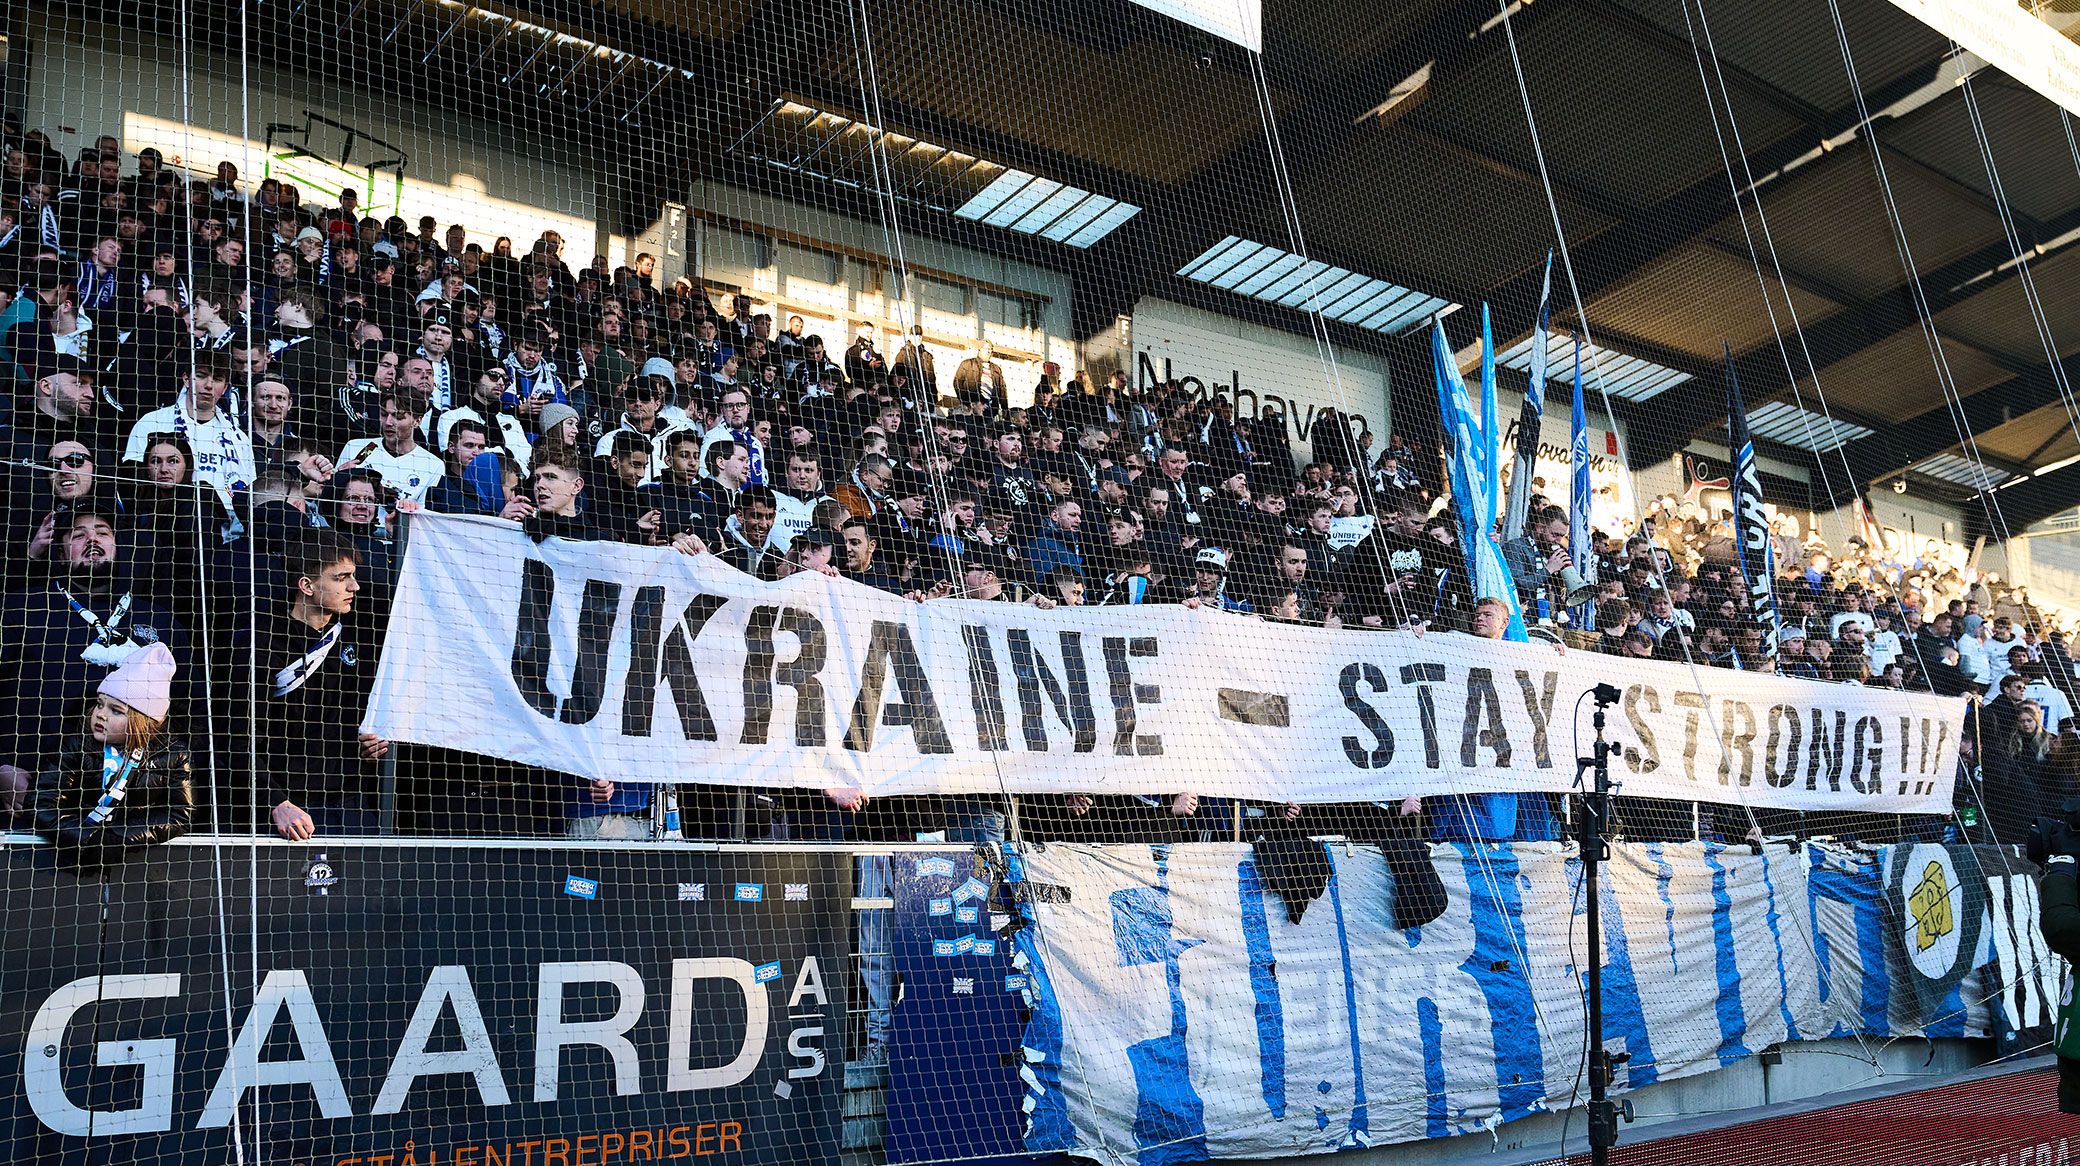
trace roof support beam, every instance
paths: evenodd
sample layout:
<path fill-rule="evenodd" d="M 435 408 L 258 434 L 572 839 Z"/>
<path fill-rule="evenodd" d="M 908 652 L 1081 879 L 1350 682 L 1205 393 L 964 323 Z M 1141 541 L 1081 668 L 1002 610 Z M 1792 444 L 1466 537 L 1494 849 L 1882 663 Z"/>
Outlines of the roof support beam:
<path fill-rule="evenodd" d="M 2043 475 L 2032 477 L 2003 489 L 1980 495 L 1966 508 L 1964 537 L 1967 544 L 1983 534 L 1997 541 L 2018 534 L 2037 522 L 2073 507 L 2080 494 L 2080 462 Z"/>
<path fill-rule="evenodd" d="M 1919 327 L 1920 309 L 1905 285 L 1870 300 L 1800 328 L 1815 367 L 1824 368 L 1898 332 Z M 2014 257 L 2004 238 L 1919 276 L 1929 311 L 1935 315 L 1999 285 L 1993 281 L 1970 282 Z M 1714 419 L 1723 407 L 1717 394 L 1695 391 L 1688 385 L 1664 403 L 1657 458 L 1679 448 L 1690 432 Z M 1784 373 L 1784 356 L 1773 342 L 1759 345 L 1736 358 L 1736 368 L 1753 406 L 1790 396 Z M 2080 207 L 2039 226 L 2053 237 L 2080 228 Z M 2011 357 L 1987 352 L 1995 362 L 2024 372 L 2024 380 L 2043 364 L 2017 366 Z M 1803 352 L 1793 346 L 1790 365 L 1803 381 L 1809 378 Z M 1912 443 L 1903 448 L 1920 450 L 1912 456 L 1925 456 L 1941 448 Z M 2003 382 L 1998 395 L 2007 397 L 2014 382 Z M 2032 391 L 2030 409 L 2042 403 Z M 1785 344 L 1796 346 L 1797 339 L 1787 334 Z M 1963 343 L 1955 337 L 1944 336 L 1947 343 Z M 1943 444 L 1956 442 L 1954 435 Z"/>
<path fill-rule="evenodd" d="M 1956 402 L 1931 409 L 1909 419 L 1879 428 L 1872 436 L 1850 444 L 1845 451 L 1849 466 L 1859 484 L 1893 477 L 1920 460 L 1961 445 L 1963 435 L 1979 434 L 2044 407 L 2062 404 L 2059 386 L 2049 364 L 2039 364 L 2023 375 L 2004 381 Z M 2080 356 L 2070 356 L 2062 361 L 2068 382 L 2080 375 Z"/>

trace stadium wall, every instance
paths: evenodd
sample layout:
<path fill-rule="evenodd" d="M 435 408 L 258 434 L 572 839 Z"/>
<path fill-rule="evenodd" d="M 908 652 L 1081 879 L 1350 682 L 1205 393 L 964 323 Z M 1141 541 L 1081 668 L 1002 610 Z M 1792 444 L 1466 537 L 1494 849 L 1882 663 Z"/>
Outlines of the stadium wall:
<path fill-rule="evenodd" d="M 26 16 L 31 47 L 24 96 L 24 124 L 46 128 L 68 162 L 103 133 L 117 135 L 128 159 L 147 146 L 160 149 L 170 167 L 211 178 L 218 159 L 240 159 L 241 180 L 254 185 L 271 171 L 298 186 L 309 203 L 331 206 L 353 171 L 305 160 L 268 162 L 265 128 L 272 123 L 303 124 L 314 113 L 400 149 L 407 157 L 403 190 L 362 191 L 367 213 L 435 216 L 443 224 L 465 222 L 487 247 L 495 235 L 508 234 L 521 252 L 544 230 L 557 229 L 566 239 L 565 257 L 577 267 L 591 260 L 597 240 L 597 183 L 590 171 L 554 161 L 554 151 L 502 127 L 447 110 L 421 110 L 326 79 L 254 67 L 242 106 L 238 61 L 231 57 L 191 49 L 192 84 L 183 84 L 180 46 L 172 40 L 31 8 Z M 309 142 L 320 154 L 344 139 L 344 133 L 319 123 Z"/>
<path fill-rule="evenodd" d="M 2036 524 L 2005 546 L 2014 579 L 2031 589 L 2034 597 L 2080 595 L 2080 528 L 2072 512 L 2068 512 Z"/>
<path fill-rule="evenodd" d="M 899 311 L 887 273 L 886 238 L 880 225 L 710 181 L 697 186 L 689 198 L 684 252 L 689 276 L 715 289 L 743 289 L 775 316 L 775 332 L 784 330 L 786 313 L 803 314 L 807 333 L 821 335 L 834 359 L 840 359 L 860 326 L 875 327 L 880 352 L 892 361 L 902 347 L 904 326 L 912 321 L 924 329 L 927 349 L 933 353 L 942 394 L 949 393 L 958 363 L 985 345 L 1003 369 L 1012 405 L 1030 404 L 1043 361 L 1059 362 L 1064 382 L 1078 370 L 1077 350 L 1071 339 L 1071 280 L 1066 274 L 969 248 L 904 234 L 904 258 L 915 285 L 910 304 Z M 753 268 L 745 260 L 754 249 L 765 262 Z"/>
<path fill-rule="evenodd" d="M 1238 381 L 1242 390 L 1235 416 L 1250 419 L 1274 398 L 1283 403 L 1289 439 L 1296 453 L 1309 449 L 1308 428 L 1317 409 L 1333 408 L 1355 415 L 1375 436 L 1375 454 L 1391 430 L 1390 377 L 1386 361 L 1372 354 L 1339 349 L 1334 353 L 1341 386 L 1333 382 L 1313 337 L 1278 330 L 1153 297 L 1145 297 L 1136 304 L 1126 336 L 1111 335 L 1131 384 L 1144 385 L 1168 378 L 1196 378 L 1210 395 L 1234 395 Z"/>
<path fill-rule="evenodd" d="M 1871 1086 L 1942 1078 L 1965 1072 L 1990 1060 L 1991 1041 L 1942 1038 L 1927 1041 L 1889 1042 L 1849 1039 L 1790 1042 L 1776 1047 L 1781 1059 L 1750 1058 L 1703 1075 L 1649 1085 L 1623 1095 L 1634 1105 L 1635 1121 L 1620 1126 L 1620 1146 L 1649 1139 L 1658 1125 L 1825 1097 Z M 1339 1154 L 1358 1166 L 1420 1166 L 1477 1160 L 1501 1166 L 1526 1166 L 1547 1161 L 1565 1147 L 1586 1162 L 1586 1105 L 1529 1116 L 1498 1126 L 1491 1142 L 1478 1136 L 1402 1143 Z"/>

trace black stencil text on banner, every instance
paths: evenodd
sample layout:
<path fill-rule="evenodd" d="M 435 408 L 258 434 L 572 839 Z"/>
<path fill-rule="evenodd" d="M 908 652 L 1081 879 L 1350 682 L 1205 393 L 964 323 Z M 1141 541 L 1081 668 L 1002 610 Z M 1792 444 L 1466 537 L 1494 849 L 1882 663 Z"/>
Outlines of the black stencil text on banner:
<path fill-rule="evenodd" d="M 1455 635 L 1324 629 L 1179 606 L 1054 609 L 950 599 L 919 603 L 813 573 L 764 584 L 708 558 L 609 544 L 531 540 L 499 520 L 425 515 L 416 526 L 365 728 L 387 739 L 466 750 L 607 780 L 689 780 L 768 787 L 855 787 L 873 794 L 1192 792 L 1278 802 L 1326 803 L 1478 792 L 1564 792 L 1572 785 L 1570 713 L 1588 688 L 1608 682 L 1624 692 L 1613 734 L 1628 795 L 1806 810 L 1947 813 L 1964 703 L 1951 698 L 1683 666 Z"/>

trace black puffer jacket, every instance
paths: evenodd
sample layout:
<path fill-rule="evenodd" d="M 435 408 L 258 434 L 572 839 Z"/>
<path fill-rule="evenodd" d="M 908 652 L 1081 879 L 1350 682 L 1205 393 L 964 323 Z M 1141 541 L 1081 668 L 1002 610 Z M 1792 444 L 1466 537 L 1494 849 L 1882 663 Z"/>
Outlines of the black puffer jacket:
<path fill-rule="evenodd" d="M 84 737 L 70 741 L 59 764 L 40 775 L 33 794 L 35 832 L 56 846 L 60 865 L 79 874 L 92 874 L 117 866 L 133 851 L 177 838 L 190 830 L 194 808 L 191 753 L 182 742 L 165 738 L 153 745 L 131 775 L 126 794 L 103 823 L 89 823 L 88 816 L 101 799 L 102 748 Z"/>

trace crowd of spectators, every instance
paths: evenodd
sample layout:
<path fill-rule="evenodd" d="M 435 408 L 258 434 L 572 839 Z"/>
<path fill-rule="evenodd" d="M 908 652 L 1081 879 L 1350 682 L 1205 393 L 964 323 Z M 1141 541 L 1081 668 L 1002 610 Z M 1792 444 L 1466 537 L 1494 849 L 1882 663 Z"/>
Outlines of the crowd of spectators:
<path fill-rule="evenodd" d="M 226 162 L 209 179 L 178 173 L 147 149 L 128 168 L 109 137 L 68 162 L 41 134 L 8 127 L 0 205 L 0 371 L 8 396 L 0 698 L 16 717 L 0 757 L 0 793 L 18 811 L 35 776 L 58 764 L 100 679 L 148 644 L 164 643 L 180 663 L 170 706 L 209 769 L 212 806 L 293 839 L 374 828 L 377 768 L 394 765 L 406 828 L 630 837 L 649 831 L 651 787 L 583 782 L 489 759 L 399 748 L 357 732 L 414 510 L 496 515 L 541 538 L 611 540 L 710 555 L 762 580 L 815 571 L 923 602 L 949 596 L 1051 606 L 1177 604 L 1248 618 L 1364 631 L 1500 635 L 1506 614 L 1469 587 L 1436 446 L 1373 433 L 1331 408 L 1315 413 L 1301 458 L 1274 409 L 1243 418 L 1229 399 L 1044 369 L 1030 405 L 1011 404 L 1001 367 L 979 358 L 943 377 L 919 332 L 888 354 L 868 329 L 841 353 L 746 296 L 657 281 L 654 258 L 572 267 L 553 231 L 518 252 L 508 238 L 485 246 L 464 226 L 360 216 L 351 190 L 322 205 L 274 178 L 250 185 Z M 1766 651 L 1722 521 L 1665 499 L 1639 528 L 1597 532 L 1589 562 L 1570 557 L 1566 512 L 1536 497 L 1525 530 L 1502 532 L 1522 609 L 1539 634 L 1584 651 L 1985 698 L 1968 734 L 1967 758 L 1986 778 L 1959 783 L 2004 839 L 2075 786 L 2074 668 L 2061 628 L 1995 580 L 1882 562 L 1859 543 L 1841 563 L 1803 544 L 1781 550 L 1782 649 Z M 1328 809 L 1216 804 L 1188 792 L 1157 799 L 1056 798 L 1030 808 L 1028 831 L 1092 838 L 1218 835 L 1232 828 L 1451 835 L 1466 819 L 1411 800 Z M 678 806 L 688 836 L 826 838 L 935 828 L 951 839 L 1001 837 L 1006 814 L 987 798 L 869 809 L 858 796 L 687 786 Z M 1522 837 L 1550 836 L 1550 814 L 1518 814 Z M 1651 831 L 1686 837 L 1699 825 L 1684 815 Z"/>

